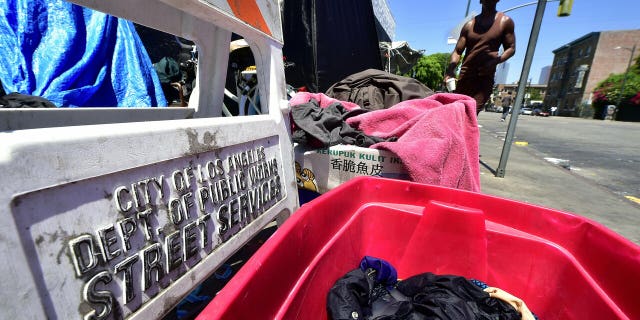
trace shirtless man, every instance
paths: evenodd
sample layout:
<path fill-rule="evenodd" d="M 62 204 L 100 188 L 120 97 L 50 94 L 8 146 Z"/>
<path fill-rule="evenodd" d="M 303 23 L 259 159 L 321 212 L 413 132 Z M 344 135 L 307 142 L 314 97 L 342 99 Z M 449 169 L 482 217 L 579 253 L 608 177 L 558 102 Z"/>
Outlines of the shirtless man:
<path fill-rule="evenodd" d="M 455 92 L 473 97 L 476 101 L 477 114 L 481 111 L 491 94 L 493 89 L 496 66 L 512 57 L 515 53 L 515 42 L 514 23 L 512 19 L 501 12 L 497 12 L 496 5 L 499 0 L 480 0 L 482 7 L 481 13 L 465 24 L 462 29 L 455 48 L 451 56 L 444 81 L 455 76 L 455 71 L 464 52 L 465 54 Z M 499 55 L 500 45 L 504 48 L 503 54 Z"/>

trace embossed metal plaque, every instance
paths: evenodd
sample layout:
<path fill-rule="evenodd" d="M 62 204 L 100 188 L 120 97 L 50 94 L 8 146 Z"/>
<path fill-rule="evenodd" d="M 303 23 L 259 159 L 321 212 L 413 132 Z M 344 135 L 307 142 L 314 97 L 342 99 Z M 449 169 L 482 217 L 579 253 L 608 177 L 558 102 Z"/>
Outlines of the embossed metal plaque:
<path fill-rule="evenodd" d="M 245 228 L 250 228 L 252 223 L 284 197 L 285 188 L 282 183 L 282 169 L 276 137 L 271 137 L 181 158 L 65 184 L 20 195 L 13 198 L 12 213 L 21 232 L 21 244 L 30 257 L 29 266 L 36 281 L 47 314 L 56 314 L 59 319 L 83 318 L 90 319 L 125 318 L 160 296 L 171 296 L 174 284 L 186 277 Z"/>

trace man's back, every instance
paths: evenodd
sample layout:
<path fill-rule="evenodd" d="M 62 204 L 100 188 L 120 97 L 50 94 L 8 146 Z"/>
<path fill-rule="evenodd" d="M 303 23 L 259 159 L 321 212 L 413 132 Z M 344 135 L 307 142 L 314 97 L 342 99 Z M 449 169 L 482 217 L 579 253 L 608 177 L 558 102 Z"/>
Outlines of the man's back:
<path fill-rule="evenodd" d="M 508 96 L 503 97 L 501 102 L 503 107 L 507 106 L 511 106 L 512 102 L 512 99 L 511 95 L 506 95 Z"/>

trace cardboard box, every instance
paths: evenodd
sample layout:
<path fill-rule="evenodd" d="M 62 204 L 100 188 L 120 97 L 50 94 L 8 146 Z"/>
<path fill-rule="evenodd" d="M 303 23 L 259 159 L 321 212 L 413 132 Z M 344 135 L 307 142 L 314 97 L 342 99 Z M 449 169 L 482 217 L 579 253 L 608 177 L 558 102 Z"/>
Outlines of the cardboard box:
<path fill-rule="evenodd" d="M 311 150 L 299 145 L 294 146 L 297 187 L 320 193 L 324 193 L 355 177 L 362 176 L 373 176 L 405 180 L 410 179 L 403 165 L 401 159 L 389 151 L 359 147 L 351 145 L 338 145 L 328 148 Z"/>

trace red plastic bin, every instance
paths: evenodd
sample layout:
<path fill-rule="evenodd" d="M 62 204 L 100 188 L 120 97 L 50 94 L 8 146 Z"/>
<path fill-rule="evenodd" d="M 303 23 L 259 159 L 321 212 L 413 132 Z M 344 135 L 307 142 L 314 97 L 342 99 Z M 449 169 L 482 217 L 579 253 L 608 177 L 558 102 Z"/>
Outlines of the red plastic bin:
<path fill-rule="evenodd" d="M 454 189 L 380 178 L 361 177 L 352 180 L 304 205 L 284 223 L 201 313 L 197 319 L 327 319 L 326 296 L 335 281 L 358 265 L 364 255 L 385 259 L 396 267 L 400 279 L 421 273 L 452 274 L 478 279 L 509 292 L 525 301 L 530 310 L 543 319 L 640 319 L 640 247 L 597 223 L 573 214 L 506 199 Z"/>

